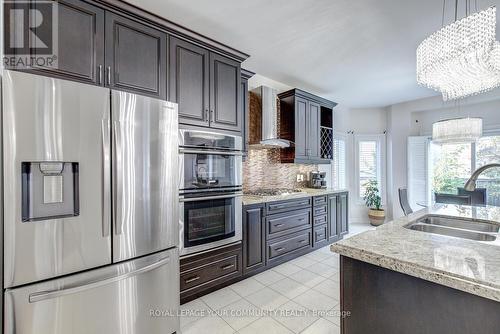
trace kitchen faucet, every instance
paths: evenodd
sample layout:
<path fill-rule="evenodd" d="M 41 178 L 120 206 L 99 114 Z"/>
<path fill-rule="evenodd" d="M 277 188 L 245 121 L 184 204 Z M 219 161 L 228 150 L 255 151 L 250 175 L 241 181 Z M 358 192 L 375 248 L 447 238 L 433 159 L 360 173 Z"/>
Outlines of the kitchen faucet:
<path fill-rule="evenodd" d="M 474 171 L 469 179 L 466 183 L 464 187 L 465 191 L 474 191 L 476 188 L 476 182 L 480 174 L 481 174 L 485 171 L 491 168 L 498 167 L 500 167 L 500 163 L 491 163 L 493 164 L 488 164 L 481 167 Z"/>

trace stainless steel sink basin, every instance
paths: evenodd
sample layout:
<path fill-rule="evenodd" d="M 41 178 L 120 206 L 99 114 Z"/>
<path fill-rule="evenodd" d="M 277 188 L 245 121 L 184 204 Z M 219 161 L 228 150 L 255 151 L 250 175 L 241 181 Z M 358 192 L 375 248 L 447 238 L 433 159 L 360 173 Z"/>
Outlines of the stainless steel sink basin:
<path fill-rule="evenodd" d="M 433 225 L 418 223 L 408 226 L 409 229 L 431 233 L 461 238 L 479 241 L 495 241 L 497 237 L 490 234 L 476 232 L 465 230 L 453 228 L 449 228 L 436 225 Z"/>
<path fill-rule="evenodd" d="M 428 216 L 416 221 L 418 223 L 450 227 L 468 230 L 481 232 L 492 233 L 499 233 L 500 226 L 495 224 L 484 222 L 479 222 L 461 219 L 455 218 L 449 218 L 434 216 Z"/>
<path fill-rule="evenodd" d="M 407 228 L 412 230 L 460 238 L 478 241 L 489 242 L 495 241 L 499 235 L 500 225 L 482 221 L 477 221 L 455 217 L 446 217 L 431 215 L 427 215 L 405 226 Z"/>

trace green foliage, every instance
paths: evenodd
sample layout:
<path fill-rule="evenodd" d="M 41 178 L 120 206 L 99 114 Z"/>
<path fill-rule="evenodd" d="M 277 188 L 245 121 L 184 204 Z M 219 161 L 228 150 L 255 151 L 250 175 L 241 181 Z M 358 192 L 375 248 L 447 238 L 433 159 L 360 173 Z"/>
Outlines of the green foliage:
<path fill-rule="evenodd" d="M 363 198 L 367 207 L 373 209 L 380 210 L 381 208 L 381 198 L 379 190 L 377 181 L 373 180 L 364 184 L 365 189 L 365 193 Z"/>

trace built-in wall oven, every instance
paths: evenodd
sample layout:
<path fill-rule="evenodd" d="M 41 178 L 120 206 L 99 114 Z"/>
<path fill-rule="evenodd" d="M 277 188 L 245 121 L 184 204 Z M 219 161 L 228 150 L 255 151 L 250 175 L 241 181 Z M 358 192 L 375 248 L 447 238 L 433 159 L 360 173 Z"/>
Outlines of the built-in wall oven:
<path fill-rule="evenodd" d="M 180 181 L 179 187 L 180 207 L 180 251 L 181 255 L 197 253 L 241 240 L 242 216 L 242 137 L 205 131 L 181 129 L 179 137 Z"/>

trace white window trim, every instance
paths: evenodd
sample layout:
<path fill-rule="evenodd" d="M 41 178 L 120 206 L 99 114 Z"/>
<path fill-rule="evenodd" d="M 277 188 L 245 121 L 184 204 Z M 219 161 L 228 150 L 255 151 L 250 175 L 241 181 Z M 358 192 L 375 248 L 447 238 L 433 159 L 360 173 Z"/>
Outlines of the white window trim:
<path fill-rule="evenodd" d="M 360 194 L 359 169 L 359 141 L 377 141 L 377 148 L 380 153 L 377 158 L 377 162 L 380 168 L 378 168 L 378 177 L 380 180 L 379 188 L 381 196 L 382 201 L 382 205 L 385 206 L 386 202 L 386 138 L 385 134 L 369 135 L 354 135 L 354 191 L 358 204 L 364 204 L 363 195 L 364 194 Z"/>

